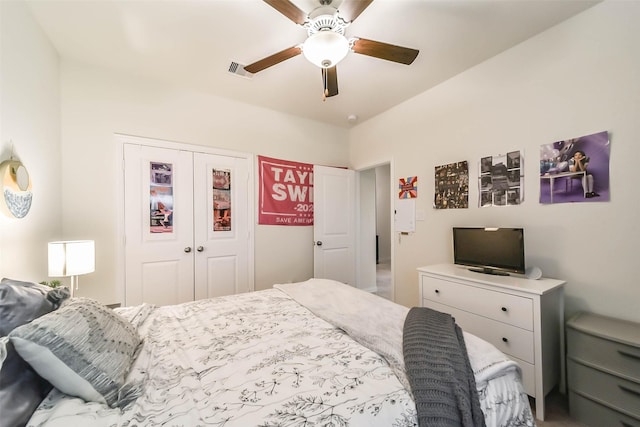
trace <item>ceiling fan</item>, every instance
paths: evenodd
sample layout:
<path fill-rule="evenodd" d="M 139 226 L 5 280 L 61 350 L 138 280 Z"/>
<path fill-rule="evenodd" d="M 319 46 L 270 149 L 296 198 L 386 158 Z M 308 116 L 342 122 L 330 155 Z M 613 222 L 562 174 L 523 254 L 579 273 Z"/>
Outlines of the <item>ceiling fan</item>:
<path fill-rule="evenodd" d="M 301 10 L 289 0 L 262 0 L 296 24 L 306 29 L 309 36 L 305 42 L 283 50 L 243 67 L 248 73 L 256 73 L 302 53 L 311 62 L 321 68 L 324 99 L 338 95 L 337 73 L 336 66 L 350 51 L 360 54 L 408 65 L 414 61 L 418 54 L 418 50 L 356 37 L 349 39 L 345 38 L 345 30 L 374 0 L 343 0 L 338 9 L 331 5 L 332 0 L 319 0 L 320 5 L 308 14 Z"/>

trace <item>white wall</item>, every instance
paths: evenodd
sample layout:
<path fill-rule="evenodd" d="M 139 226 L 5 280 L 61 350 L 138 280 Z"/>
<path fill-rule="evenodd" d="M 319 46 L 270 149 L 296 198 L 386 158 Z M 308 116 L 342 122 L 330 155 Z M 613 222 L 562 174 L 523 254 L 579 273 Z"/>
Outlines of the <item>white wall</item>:
<path fill-rule="evenodd" d="M 567 280 L 566 293 L 567 316 L 582 309 L 640 322 L 640 289 L 636 271 L 638 259 L 640 190 L 635 174 L 640 153 L 640 57 L 638 53 L 640 2 L 606 1 L 577 16 L 352 129 L 350 136 L 350 166 L 356 168 L 382 157 L 395 158 L 395 181 L 400 177 L 418 175 L 420 184 L 417 208 L 426 212 L 426 220 L 417 222 L 416 233 L 394 240 L 396 301 L 409 306 L 418 304 L 417 266 L 452 261 L 451 227 L 458 225 L 481 226 L 523 226 L 525 230 L 527 264 L 541 267 L 545 276 Z M 542 144 L 603 131 L 610 131 L 611 151 L 611 202 L 539 205 L 539 148 Z M 478 209 L 477 164 L 480 157 L 524 149 L 525 163 L 525 200 L 522 206 Z M 432 210 L 435 166 L 463 160 L 470 161 L 470 208 L 458 210 Z"/>
<path fill-rule="evenodd" d="M 296 161 L 335 166 L 346 166 L 348 154 L 347 130 L 239 103 L 203 93 L 196 93 L 68 61 L 63 61 L 61 70 L 63 187 L 65 191 L 63 209 L 65 239 L 90 238 L 96 241 L 96 272 L 81 278 L 80 296 L 89 296 L 106 303 L 116 302 L 116 275 L 118 240 L 116 235 L 117 175 L 120 165 L 114 133 L 133 135 L 239 151 Z M 255 245 L 255 267 L 256 289 L 270 288 L 273 283 L 306 280 L 313 275 L 313 227 L 256 226 Z"/>
<path fill-rule="evenodd" d="M 31 209 L 28 215 L 21 219 L 11 218 L 0 214 L 0 276 L 37 282 L 47 279 L 47 242 L 61 237 L 61 200 L 60 127 L 59 62 L 57 54 L 46 37 L 34 22 L 27 7 L 21 2 L 0 1 L 0 85 L 1 101 L 0 122 L 0 162 L 8 160 L 13 152 L 14 158 L 21 161 L 31 175 L 33 196 Z"/>

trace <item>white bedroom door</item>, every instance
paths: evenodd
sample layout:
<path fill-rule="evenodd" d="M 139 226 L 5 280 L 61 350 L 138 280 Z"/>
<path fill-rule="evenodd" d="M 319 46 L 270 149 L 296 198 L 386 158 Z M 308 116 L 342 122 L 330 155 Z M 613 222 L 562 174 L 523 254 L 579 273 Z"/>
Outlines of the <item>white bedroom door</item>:
<path fill-rule="evenodd" d="M 199 153 L 194 153 L 194 201 L 195 293 L 196 300 L 251 291 L 253 287 L 251 261 L 248 245 L 251 236 L 248 224 L 250 223 L 250 181 L 249 165 L 246 159 Z"/>
<path fill-rule="evenodd" d="M 166 305 L 194 300 L 193 237 L 193 177 L 192 154 L 188 152 L 140 145 L 124 144 L 125 250 L 125 305 L 135 305 L 143 302 Z"/>
<path fill-rule="evenodd" d="M 125 305 L 136 305 L 144 302 L 160 305 L 167 305 L 253 290 L 253 257 L 250 214 L 252 210 L 251 161 L 249 157 L 215 154 L 190 150 L 144 145 L 159 141 L 133 137 L 126 137 L 135 143 L 123 143 L 124 165 Z"/>
<path fill-rule="evenodd" d="M 356 206 L 355 171 L 351 170 L 314 165 L 314 277 L 331 279 L 356 286 Z"/>

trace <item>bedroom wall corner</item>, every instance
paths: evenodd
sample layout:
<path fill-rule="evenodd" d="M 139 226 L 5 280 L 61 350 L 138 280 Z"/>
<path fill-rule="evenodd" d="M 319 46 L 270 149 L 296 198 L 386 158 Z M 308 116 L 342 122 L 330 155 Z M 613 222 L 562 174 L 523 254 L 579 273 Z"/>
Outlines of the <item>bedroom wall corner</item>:
<path fill-rule="evenodd" d="M 416 232 L 394 242 L 396 301 L 407 306 L 418 305 L 418 266 L 453 262 L 451 226 L 524 226 L 527 264 L 540 267 L 545 277 L 567 280 L 565 301 L 567 318 L 579 309 L 640 322 L 637 302 L 640 298 L 640 288 L 636 282 L 637 246 L 640 236 L 637 214 L 640 209 L 640 189 L 634 176 L 640 151 L 637 141 L 640 134 L 640 58 L 637 54 L 637 42 L 640 38 L 640 2 L 604 1 L 558 25 L 351 129 L 350 134 L 350 163 L 353 168 L 379 156 L 393 157 L 396 174 L 390 179 L 417 175 L 419 179 L 417 209 L 425 212 L 425 219 L 416 222 Z M 611 200 L 585 203 L 540 204 L 539 159 L 541 145 L 607 130 L 611 145 L 610 172 Z M 478 162 L 480 158 L 522 149 L 524 154 L 525 200 L 520 206 L 478 208 Z M 469 162 L 469 209 L 433 210 L 434 167 L 464 160 Z"/>
<path fill-rule="evenodd" d="M 9 159 L 13 150 L 13 157 L 22 162 L 28 171 L 32 182 L 33 199 L 29 213 L 21 219 L 13 218 L 0 214 L 0 270 L 2 277 L 36 282 L 47 280 L 47 242 L 62 238 L 61 178 L 59 59 L 56 51 L 33 18 L 26 3 L 14 1 L 0 1 L 0 90 L 2 94 L 0 112 L 0 162 Z"/>

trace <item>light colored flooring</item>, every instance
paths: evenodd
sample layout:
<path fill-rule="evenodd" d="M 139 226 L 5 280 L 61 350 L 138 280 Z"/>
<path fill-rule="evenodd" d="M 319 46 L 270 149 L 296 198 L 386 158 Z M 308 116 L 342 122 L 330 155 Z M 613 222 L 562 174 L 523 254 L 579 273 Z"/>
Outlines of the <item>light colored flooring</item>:
<path fill-rule="evenodd" d="M 377 289 L 376 294 L 390 300 L 392 299 L 391 296 L 393 295 L 391 286 L 392 286 L 390 263 L 380 263 L 376 265 L 376 281 Z"/>
<path fill-rule="evenodd" d="M 536 420 L 537 427 L 585 427 L 585 426 L 571 419 L 568 412 L 568 408 L 567 397 L 555 390 L 546 397 L 546 412 L 545 421 Z M 392 294 L 391 283 L 391 275 L 390 264 L 386 263 L 377 264 L 377 290 L 376 294 L 385 298 L 390 299 Z M 535 415 L 535 401 L 530 397 L 530 404 Z"/>
<path fill-rule="evenodd" d="M 540 427 L 587 427 L 580 423 L 570 418 L 568 410 L 567 395 L 559 393 L 557 390 L 553 390 L 546 398 L 545 421 L 536 420 L 537 426 Z M 530 397 L 530 405 L 535 414 L 535 401 Z"/>

